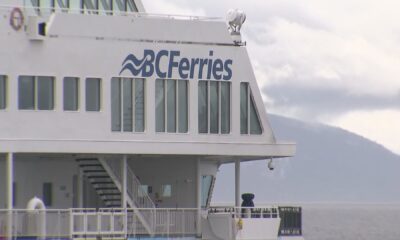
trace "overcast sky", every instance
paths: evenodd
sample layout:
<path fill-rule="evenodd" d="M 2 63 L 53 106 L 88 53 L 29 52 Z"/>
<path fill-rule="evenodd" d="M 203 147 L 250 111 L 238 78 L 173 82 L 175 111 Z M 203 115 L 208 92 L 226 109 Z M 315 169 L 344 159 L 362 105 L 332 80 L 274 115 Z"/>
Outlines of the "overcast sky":
<path fill-rule="evenodd" d="M 179 14 L 224 17 L 228 9 L 235 8 L 243 10 L 248 16 L 242 30 L 268 112 L 310 121 L 316 121 L 344 128 L 378 142 L 400 155 L 400 4 L 399 0 L 382 0 L 378 1 L 366 0 L 245 0 L 143 0 L 146 10 L 151 13 Z"/>

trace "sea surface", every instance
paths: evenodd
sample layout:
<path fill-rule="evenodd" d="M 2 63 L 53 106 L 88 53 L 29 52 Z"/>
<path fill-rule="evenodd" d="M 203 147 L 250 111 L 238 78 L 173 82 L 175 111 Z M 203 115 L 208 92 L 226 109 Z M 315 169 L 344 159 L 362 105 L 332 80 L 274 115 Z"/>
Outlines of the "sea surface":
<path fill-rule="evenodd" d="M 307 205 L 303 205 L 303 235 L 306 240 L 400 240 L 400 205 L 391 205 L 387 204 L 383 205 L 371 204 L 311 204 Z"/>

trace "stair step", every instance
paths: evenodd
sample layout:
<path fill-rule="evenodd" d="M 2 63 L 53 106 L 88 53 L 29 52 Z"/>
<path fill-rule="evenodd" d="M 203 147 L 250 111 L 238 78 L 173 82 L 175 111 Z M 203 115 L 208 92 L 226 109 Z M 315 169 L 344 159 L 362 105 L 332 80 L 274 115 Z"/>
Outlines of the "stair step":
<path fill-rule="evenodd" d="M 76 159 L 77 162 L 90 161 L 98 161 L 96 162 L 100 161 L 96 158 L 83 158 L 79 159 Z"/>
<path fill-rule="evenodd" d="M 122 194 L 118 193 L 99 193 L 100 196 L 119 196 Z"/>
<path fill-rule="evenodd" d="M 107 205 L 107 207 L 112 208 L 121 208 L 121 205 Z"/>
<path fill-rule="evenodd" d="M 97 191 L 98 190 L 102 191 L 107 190 L 114 190 L 118 191 L 120 190 L 116 187 L 99 187 L 95 188 L 97 187 L 93 188 Z"/>
<path fill-rule="evenodd" d="M 106 179 L 104 178 L 109 179 L 110 179 L 110 176 L 106 175 L 90 175 L 92 176 L 87 176 L 87 178 L 92 179 L 101 179 L 99 178 Z"/>
<path fill-rule="evenodd" d="M 90 182 L 95 185 L 108 184 L 114 184 L 114 182 L 104 181 L 98 181 L 100 182 L 92 181 L 94 182 Z"/>
<path fill-rule="evenodd" d="M 86 167 L 99 167 L 103 168 L 104 167 L 100 164 L 79 164 L 79 166 L 83 168 Z"/>
<path fill-rule="evenodd" d="M 96 170 L 85 170 L 82 172 L 87 173 L 103 173 L 107 172 L 103 169 L 98 169 Z"/>

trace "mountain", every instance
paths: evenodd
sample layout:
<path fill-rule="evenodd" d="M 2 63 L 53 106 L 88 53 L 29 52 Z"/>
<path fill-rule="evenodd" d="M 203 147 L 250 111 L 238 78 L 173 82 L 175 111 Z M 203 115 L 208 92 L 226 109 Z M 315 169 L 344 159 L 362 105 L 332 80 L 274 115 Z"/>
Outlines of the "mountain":
<path fill-rule="evenodd" d="M 296 120 L 270 114 L 269 119 L 276 137 L 279 140 L 293 141 L 297 143 L 297 152 L 295 157 L 275 160 L 275 171 L 268 170 L 266 161 L 261 161 L 242 163 L 241 174 L 241 192 L 251 192 L 256 194 L 255 202 L 261 203 L 274 202 L 331 202 L 380 203 L 400 203 L 400 157 L 378 144 L 365 138 L 342 129 L 315 123 L 307 123 Z M 234 164 L 227 164 L 220 167 L 218 174 L 213 196 L 213 202 L 234 202 Z"/>

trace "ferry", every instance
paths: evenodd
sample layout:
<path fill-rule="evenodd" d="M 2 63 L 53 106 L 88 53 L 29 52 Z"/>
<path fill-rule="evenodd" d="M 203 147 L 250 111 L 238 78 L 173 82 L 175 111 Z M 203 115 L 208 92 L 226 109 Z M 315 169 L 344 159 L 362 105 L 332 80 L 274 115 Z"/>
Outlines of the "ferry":
<path fill-rule="evenodd" d="M 240 164 L 247 161 L 267 161 L 266 168 L 273 169 L 274 161 L 295 155 L 295 143 L 277 141 L 272 131 L 247 51 L 240 30 L 245 21 L 245 14 L 238 10 L 229 10 L 226 19 L 191 16 L 157 15 L 147 13 L 141 0 L 0 0 L 0 149 L 0 239 L 201 239 L 220 240 L 302 239 L 301 218 L 301 206 L 254 206 L 253 194 L 240 192 Z M 212 197 L 218 169 L 225 164 L 235 164 L 235 204 L 231 206 L 212 206 Z"/>

